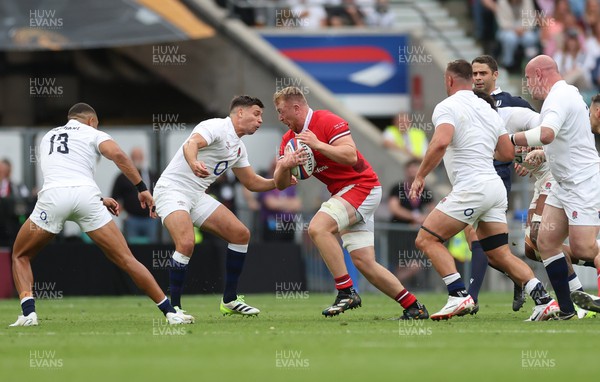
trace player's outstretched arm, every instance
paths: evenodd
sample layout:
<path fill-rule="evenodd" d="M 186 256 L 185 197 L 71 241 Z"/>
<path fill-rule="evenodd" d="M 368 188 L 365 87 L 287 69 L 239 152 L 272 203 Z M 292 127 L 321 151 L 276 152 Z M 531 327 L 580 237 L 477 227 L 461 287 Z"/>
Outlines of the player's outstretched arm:
<path fill-rule="evenodd" d="M 153 197 L 147 189 L 147 185 L 143 183 L 141 176 L 139 172 L 127 154 L 126 155 L 114 140 L 108 140 L 103 142 L 98 146 L 101 154 L 108 159 L 114 162 L 123 173 L 136 187 L 139 193 L 138 198 L 142 207 L 143 208 L 149 208 L 149 216 L 153 218 L 157 216 L 155 212 Z"/>
<path fill-rule="evenodd" d="M 520 132 L 516 133 L 511 136 L 511 141 L 514 145 L 523 146 L 540 146 L 549 144 L 553 142 L 557 133 L 558 133 L 558 129 L 551 127 L 541 126 L 540 126 L 524 132 Z"/>
<path fill-rule="evenodd" d="M 249 190 L 253 192 L 263 192 L 272 190 L 276 188 L 276 185 L 274 179 L 267 179 L 255 173 L 255 172 L 251 166 L 239 168 L 233 168 L 232 170 L 240 182 Z"/>
<path fill-rule="evenodd" d="M 129 157 L 114 140 L 108 140 L 103 142 L 98 146 L 101 154 L 108 159 L 114 162 L 115 164 L 131 182 L 135 185 L 139 184 L 142 180 L 141 175 Z"/>
<path fill-rule="evenodd" d="M 306 163 L 307 158 L 303 149 L 292 152 L 287 152 L 277 161 L 275 170 L 274 171 L 274 181 L 277 189 L 283 190 L 292 185 L 297 184 L 297 180 L 291 173 L 291 169 L 292 167 Z"/>
<path fill-rule="evenodd" d="M 350 135 L 343 136 L 330 144 L 320 141 L 312 131 L 306 130 L 298 135 L 297 138 L 308 145 L 311 149 L 316 150 L 330 159 L 338 163 L 351 166 L 355 165 L 358 159 L 358 157 L 355 143 Z"/>

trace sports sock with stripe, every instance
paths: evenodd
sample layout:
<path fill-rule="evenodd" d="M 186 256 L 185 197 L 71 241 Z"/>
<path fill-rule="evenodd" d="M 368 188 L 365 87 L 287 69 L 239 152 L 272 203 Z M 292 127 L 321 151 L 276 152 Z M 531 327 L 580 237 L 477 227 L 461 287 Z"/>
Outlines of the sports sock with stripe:
<path fill-rule="evenodd" d="M 226 263 L 225 286 L 223 297 L 223 302 L 226 303 L 233 301 L 237 299 L 237 290 L 239 278 L 243 269 L 244 264 L 248 247 L 248 245 L 233 244 L 229 244 L 226 257 Z"/>
<path fill-rule="evenodd" d="M 23 316 L 27 316 L 33 312 L 35 312 L 35 301 L 33 297 L 26 297 L 21 300 L 21 304 L 23 315 Z"/>
<path fill-rule="evenodd" d="M 483 283 L 487 268 L 488 264 L 487 256 L 483 250 L 479 241 L 473 241 L 471 247 L 472 256 L 471 261 L 472 273 L 469 287 L 468 292 L 474 300 L 477 303 L 479 292 Z"/>
<path fill-rule="evenodd" d="M 162 313 L 166 316 L 167 313 L 176 313 L 176 312 L 168 298 L 165 296 L 163 300 L 160 303 L 156 304 L 158 308 L 162 311 Z"/>
<path fill-rule="evenodd" d="M 464 283 L 459 273 L 454 273 L 444 276 L 443 278 L 448 290 L 448 295 L 456 297 L 466 297 L 469 293 L 466 291 Z"/>
<path fill-rule="evenodd" d="M 171 264 L 169 271 L 170 282 L 169 287 L 172 305 L 177 306 L 181 308 L 181 298 L 185 276 L 190 258 L 176 251 L 173 254 Z"/>
<path fill-rule="evenodd" d="M 570 297 L 570 291 L 568 279 L 568 265 L 564 254 L 562 252 L 543 261 L 543 262 L 557 298 L 561 311 L 567 313 L 573 312 L 575 310 Z"/>

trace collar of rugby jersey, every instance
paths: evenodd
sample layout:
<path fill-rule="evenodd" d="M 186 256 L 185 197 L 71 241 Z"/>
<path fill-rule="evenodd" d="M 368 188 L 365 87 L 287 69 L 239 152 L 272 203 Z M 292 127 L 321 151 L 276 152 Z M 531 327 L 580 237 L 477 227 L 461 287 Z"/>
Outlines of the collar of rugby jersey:
<path fill-rule="evenodd" d="M 491 95 L 497 95 L 503 92 L 500 87 L 498 87 L 493 91 L 492 91 Z"/>
<path fill-rule="evenodd" d="M 301 131 L 301 132 L 305 132 L 307 130 L 311 120 L 313 114 L 313 110 L 310 108 L 309 108 L 305 121 L 303 128 Z"/>

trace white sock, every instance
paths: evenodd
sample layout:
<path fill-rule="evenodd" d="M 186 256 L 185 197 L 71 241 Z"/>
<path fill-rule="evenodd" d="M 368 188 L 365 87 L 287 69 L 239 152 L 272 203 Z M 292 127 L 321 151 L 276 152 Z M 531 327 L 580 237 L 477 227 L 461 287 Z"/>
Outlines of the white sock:
<path fill-rule="evenodd" d="M 568 282 L 569 284 L 569 288 L 571 292 L 582 289 L 582 285 L 578 277 L 575 274 L 575 278 L 574 278 Z"/>
<path fill-rule="evenodd" d="M 540 282 L 537 278 L 534 277 L 534 278 L 528 281 L 525 285 L 525 290 L 528 295 L 530 295 L 533 290 Z"/>
<path fill-rule="evenodd" d="M 454 273 L 443 277 L 443 280 L 447 286 L 449 285 L 460 278 L 461 277 L 459 273 Z"/>
<path fill-rule="evenodd" d="M 184 255 L 178 252 L 179 251 L 174 251 L 173 255 L 172 256 L 173 260 L 183 265 L 187 265 L 189 263 L 190 259 L 190 257 Z"/>

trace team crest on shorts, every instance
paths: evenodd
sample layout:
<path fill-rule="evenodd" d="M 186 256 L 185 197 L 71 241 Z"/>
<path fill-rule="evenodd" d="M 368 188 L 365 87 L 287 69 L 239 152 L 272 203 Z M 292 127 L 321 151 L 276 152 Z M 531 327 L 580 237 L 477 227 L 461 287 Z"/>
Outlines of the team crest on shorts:
<path fill-rule="evenodd" d="M 572 217 L 573 219 L 577 219 L 578 217 L 578 213 L 577 211 L 573 211 L 572 213 Z"/>
<path fill-rule="evenodd" d="M 550 190 L 551 188 L 551 182 L 546 182 L 545 187 L 546 190 Z"/>

